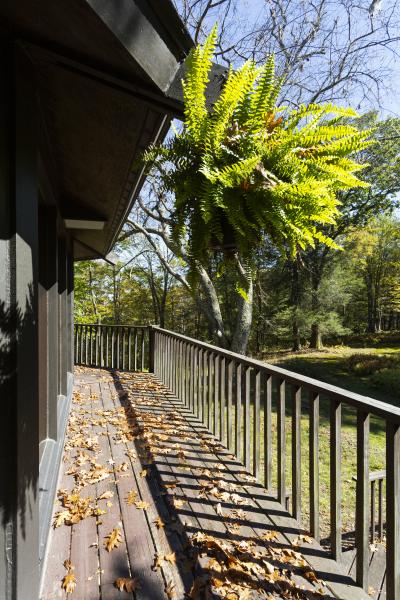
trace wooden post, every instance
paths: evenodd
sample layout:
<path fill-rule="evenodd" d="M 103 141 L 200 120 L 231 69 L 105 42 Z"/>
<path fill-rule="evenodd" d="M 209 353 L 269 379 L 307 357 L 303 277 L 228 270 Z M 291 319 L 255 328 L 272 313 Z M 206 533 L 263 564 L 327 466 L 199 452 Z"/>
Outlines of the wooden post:
<path fill-rule="evenodd" d="M 277 456 L 278 470 L 278 501 L 284 505 L 286 497 L 286 438 L 285 409 L 285 381 L 279 378 L 278 383 L 277 417 L 277 433 L 278 439 L 277 448 L 278 458 Z"/>
<path fill-rule="evenodd" d="M 369 477 L 369 430 L 370 418 L 368 413 L 358 410 L 357 413 L 357 473 L 356 496 L 356 546 L 357 550 L 356 565 L 356 581 L 364 590 L 368 590 L 369 543 L 369 492 L 370 488 Z"/>
<path fill-rule="evenodd" d="M 264 404 L 264 485 L 268 491 L 271 487 L 272 481 L 272 422 L 271 418 L 272 406 L 272 376 L 268 374 L 265 378 L 264 397 L 263 396 Z"/>
<path fill-rule="evenodd" d="M 148 329 L 149 343 L 149 371 L 150 373 L 154 373 L 155 365 L 155 332 L 153 327 L 149 325 Z M 131 360 L 129 354 L 129 369 Z"/>
<path fill-rule="evenodd" d="M 292 389 L 292 508 L 293 516 L 300 524 L 301 520 L 301 387 L 297 386 L 293 386 Z"/>
<path fill-rule="evenodd" d="M 332 557 L 336 560 L 340 560 L 342 549 L 342 527 L 341 486 L 341 402 L 334 400 L 330 400 L 330 502 L 331 524 L 331 549 Z"/>
<path fill-rule="evenodd" d="M 311 391 L 310 396 L 309 417 L 310 415 L 309 430 L 309 476 L 310 498 L 310 533 L 318 542 L 320 538 L 319 513 L 319 395 Z"/>
<path fill-rule="evenodd" d="M 387 546 L 386 597 L 391 600 L 400 600 L 400 425 L 387 421 L 386 432 L 386 472 L 387 476 L 386 485 L 386 516 L 387 528 L 386 532 Z"/>
<path fill-rule="evenodd" d="M 254 407 L 253 410 L 253 475 L 257 478 L 259 477 L 260 465 L 260 407 L 261 385 L 261 374 L 258 369 L 255 373 Z"/>

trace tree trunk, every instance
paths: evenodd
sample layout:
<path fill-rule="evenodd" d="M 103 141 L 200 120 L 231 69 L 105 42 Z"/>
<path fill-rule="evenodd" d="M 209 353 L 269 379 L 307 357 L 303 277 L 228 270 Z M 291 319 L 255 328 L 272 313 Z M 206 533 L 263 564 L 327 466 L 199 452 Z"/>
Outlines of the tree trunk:
<path fill-rule="evenodd" d="M 320 307 L 319 295 L 319 291 L 322 275 L 319 270 L 315 270 L 312 275 L 312 289 L 311 304 L 313 312 L 317 313 Z M 317 320 L 311 325 L 310 348 L 318 350 L 322 349 L 322 336 L 319 324 Z"/>
<path fill-rule="evenodd" d="M 219 302 L 215 288 L 205 268 L 199 265 L 198 270 L 200 282 L 204 295 L 205 302 L 202 304 L 196 296 L 196 300 L 199 306 L 205 314 L 210 326 L 210 332 L 216 344 L 226 348 L 228 346 Z"/>
<path fill-rule="evenodd" d="M 235 330 L 231 345 L 231 351 L 241 354 L 246 354 L 249 337 L 251 329 L 252 320 L 253 298 L 253 283 L 251 279 L 249 285 L 247 292 L 247 298 L 240 297 L 238 315 L 237 317 Z"/>
<path fill-rule="evenodd" d="M 299 351 L 301 348 L 300 329 L 298 321 L 298 309 L 300 304 L 301 294 L 299 271 L 299 266 L 296 259 L 290 262 L 291 279 L 291 283 L 290 304 L 293 306 L 292 321 L 293 345 L 292 348 L 293 351 Z"/>
<path fill-rule="evenodd" d="M 311 325 L 311 329 L 310 348 L 318 350 L 322 349 L 322 337 L 319 324 L 315 323 Z"/>
<path fill-rule="evenodd" d="M 292 325 L 293 339 L 293 345 L 292 350 L 295 351 L 301 351 L 301 347 L 300 328 L 295 314 L 293 317 Z"/>
<path fill-rule="evenodd" d="M 367 305 L 367 329 L 368 333 L 375 333 L 376 331 L 375 308 L 375 304 L 373 294 L 371 290 L 367 287 L 367 296 L 368 300 Z"/>
<path fill-rule="evenodd" d="M 95 292 L 93 288 L 93 279 L 92 268 L 89 262 L 89 282 L 91 298 L 93 310 L 95 317 L 97 323 L 100 323 L 101 319 L 98 313 L 97 302 Z"/>

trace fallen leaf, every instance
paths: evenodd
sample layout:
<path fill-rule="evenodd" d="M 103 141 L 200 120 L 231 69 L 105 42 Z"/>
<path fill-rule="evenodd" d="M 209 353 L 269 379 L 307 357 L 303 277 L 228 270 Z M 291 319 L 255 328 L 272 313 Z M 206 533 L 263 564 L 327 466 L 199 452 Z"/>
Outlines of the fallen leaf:
<path fill-rule="evenodd" d="M 171 501 L 171 502 L 175 508 L 181 508 L 186 502 L 187 501 L 179 498 L 173 497 Z"/>
<path fill-rule="evenodd" d="M 176 598 L 175 586 L 172 581 L 170 581 L 166 584 L 165 591 L 169 600 L 174 600 L 172 599 Z"/>
<path fill-rule="evenodd" d="M 98 497 L 98 500 L 107 499 L 113 498 L 114 494 L 114 492 L 112 491 L 106 491 Z"/>
<path fill-rule="evenodd" d="M 165 527 L 165 524 L 161 517 L 158 517 L 154 522 L 155 526 L 156 524 L 157 529 L 160 529 Z"/>
<path fill-rule="evenodd" d="M 136 500 L 135 505 L 137 509 L 147 510 L 150 506 L 151 505 L 147 502 L 143 501 L 137 501 Z"/>
<path fill-rule="evenodd" d="M 171 553 L 164 555 L 164 560 L 171 563 L 172 564 L 176 564 L 176 556 L 175 552 L 171 552 Z"/>
<path fill-rule="evenodd" d="M 63 565 L 67 571 L 73 570 L 74 568 L 70 560 L 68 559 L 66 559 L 63 563 Z"/>
<path fill-rule="evenodd" d="M 117 578 L 114 583 L 115 587 L 120 591 L 132 592 L 139 588 L 140 588 L 140 583 L 138 578 L 124 578 L 120 577 L 122 578 Z"/>
<path fill-rule="evenodd" d="M 140 471 L 140 476 L 142 477 L 146 477 L 148 472 L 147 469 L 142 469 L 144 470 Z"/>
<path fill-rule="evenodd" d="M 130 490 L 128 493 L 126 500 L 127 504 L 129 505 L 133 505 L 136 501 L 137 496 L 137 492 L 134 490 Z"/>
<path fill-rule="evenodd" d="M 121 531 L 119 528 L 114 528 L 106 537 L 105 547 L 108 552 L 111 552 L 114 548 L 118 547 L 121 542 L 122 542 Z"/>
<path fill-rule="evenodd" d="M 160 555 L 156 554 L 155 553 L 154 562 L 152 566 L 152 569 L 155 570 L 162 567 L 163 558 Z"/>
<path fill-rule="evenodd" d="M 62 589 L 64 589 L 68 595 L 74 592 L 76 585 L 76 578 L 72 571 L 68 571 L 68 572 L 64 577 L 62 581 Z"/>

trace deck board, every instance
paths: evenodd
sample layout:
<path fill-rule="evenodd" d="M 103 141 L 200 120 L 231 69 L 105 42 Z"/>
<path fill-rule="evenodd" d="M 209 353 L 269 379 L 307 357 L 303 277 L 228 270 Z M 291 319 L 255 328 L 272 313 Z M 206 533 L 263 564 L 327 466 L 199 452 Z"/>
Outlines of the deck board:
<path fill-rule="evenodd" d="M 83 437 L 97 437 L 99 449 L 83 451 L 95 462 L 110 470 L 109 476 L 99 483 L 86 485 L 79 490 L 81 497 L 90 497 L 107 513 L 88 517 L 71 526 L 63 525 L 52 531 L 45 568 L 41 600 L 53 600 L 66 597 L 60 585 L 65 572 L 63 561 L 70 558 L 78 584 L 70 598 L 86 600 L 111 600 L 119 598 L 134 598 L 138 600 L 182 600 L 189 597 L 191 587 L 207 574 L 209 584 L 213 554 L 193 542 L 192 536 L 199 532 L 231 547 L 254 564 L 254 571 L 246 572 L 247 599 L 253 600 L 269 597 L 313 598 L 318 588 L 321 598 L 367 598 L 366 594 L 354 586 L 337 564 L 326 558 L 317 543 L 294 546 L 299 534 L 298 525 L 274 499 L 246 473 L 243 466 L 200 424 L 198 420 L 151 375 L 80 368 L 76 370 L 71 419 L 83 423 Z M 301 553 L 313 568 L 317 566 L 324 582 L 315 586 L 303 576 L 304 570 L 281 560 L 283 550 L 293 550 Z M 271 584 L 257 567 L 265 558 L 276 567 L 291 573 L 288 589 Z M 60 487 L 71 491 L 74 486 L 74 474 L 68 475 L 80 447 L 64 451 Z M 117 577 L 136 578 L 140 585 L 133 593 L 121 592 L 114 586 Z M 117 548 L 108 553 L 104 545 L 106 535 L 117 526 L 123 538 Z M 145 511 L 127 502 L 127 496 L 133 489 L 136 499 L 147 503 Z M 227 485 L 231 495 L 221 499 L 214 494 Z M 272 531 L 277 532 L 277 538 L 266 542 L 260 537 Z M 114 492 L 112 499 L 96 500 L 104 491 Z M 212 577 L 214 593 L 219 585 L 217 572 Z M 240 596 L 238 587 L 231 590 L 232 598 Z M 192 598 L 203 598 L 193 591 Z M 240 579 L 231 579 L 235 586 Z M 56 502 L 55 512 L 61 509 Z"/>

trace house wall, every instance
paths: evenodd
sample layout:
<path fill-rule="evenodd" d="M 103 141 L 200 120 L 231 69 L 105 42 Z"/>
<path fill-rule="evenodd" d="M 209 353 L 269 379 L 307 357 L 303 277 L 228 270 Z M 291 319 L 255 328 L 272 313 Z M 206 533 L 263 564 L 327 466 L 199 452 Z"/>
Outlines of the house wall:
<path fill-rule="evenodd" d="M 73 271 L 70 240 L 57 207 L 37 166 L 44 163 L 41 159 L 40 110 L 38 105 L 33 67 L 24 51 L 7 41 L 0 41 L 0 411 L 0 600 L 36 600 L 39 596 L 40 575 L 48 534 L 66 423 L 72 391 L 72 339 Z"/>

